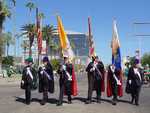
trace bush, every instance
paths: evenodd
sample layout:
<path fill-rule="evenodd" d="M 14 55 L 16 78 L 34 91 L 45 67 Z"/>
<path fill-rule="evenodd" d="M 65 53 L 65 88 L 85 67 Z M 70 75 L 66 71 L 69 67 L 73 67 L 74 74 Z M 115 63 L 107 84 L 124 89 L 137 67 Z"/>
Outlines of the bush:
<path fill-rule="evenodd" d="M 6 56 L 8 57 L 3 57 L 2 64 L 4 65 L 13 66 L 14 60 L 13 56 Z"/>
<path fill-rule="evenodd" d="M 51 62 L 51 64 L 53 68 L 53 70 L 58 70 L 60 63 L 58 59 L 52 59 Z"/>
<path fill-rule="evenodd" d="M 141 61 L 142 66 L 144 66 L 148 64 L 150 65 L 150 53 L 146 53 L 142 56 Z M 130 64 L 133 65 L 134 63 L 135 57 L 131 57 L 130 60 Z"/>
<path fill-rule="evenodd" d="M 148 64 L 149 64 L 150 67 L 150 53 L 146 53 L 142 56 L 141 61 L 142 65 L 144 66 Z"/>
<path fill-rule="evenodd" d="M 132 67 L 134 64 L 135 57 L 130 57 L 130 62 L 129 63 Z"/>

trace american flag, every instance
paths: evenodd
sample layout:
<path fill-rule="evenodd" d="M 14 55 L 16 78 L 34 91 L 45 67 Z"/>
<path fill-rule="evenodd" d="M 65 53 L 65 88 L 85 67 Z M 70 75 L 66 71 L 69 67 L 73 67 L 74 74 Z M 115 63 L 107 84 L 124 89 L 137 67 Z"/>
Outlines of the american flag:
<path fill-rule="evenodd" d="M 90 57 L 95 56 L 96 56 L 94 44 L 92 33 L 91 28 L 91 24 L 90 17 L 88 17 L 88 26 L 89 34 L 88 38 L 89 48 L 89 55 Z"/>
<path fill-rule="evenodd" d="M 38 8 L 36 8 L 36 25 L 37 35 L 38 49 L 39 55 L 41 53 L 42 49 L 42 32 L 41 28 L 42 28 L 40 24 L 41 24 L 41 18 L 39 17 Z"/>

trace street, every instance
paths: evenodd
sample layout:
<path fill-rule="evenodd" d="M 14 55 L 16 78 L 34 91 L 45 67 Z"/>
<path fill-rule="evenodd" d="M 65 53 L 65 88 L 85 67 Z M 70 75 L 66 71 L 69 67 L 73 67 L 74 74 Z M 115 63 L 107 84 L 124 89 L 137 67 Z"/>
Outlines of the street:
<path fill-rule="evenodd" d="M 87 105 L 84 103 L 87 96 L 87 79 L 85 75 L 80 75 L 78 78 L 78 86 L 79 94 L 78 96 L 73 98 L 73 104 L 68 105 L 66 100 L 67 100 L 65 96 L 64 101 L 64 102 L 63 106 L 57 107 L 56 104 L 59 95 L 58 78 L 56 79 L 55 86 L 55 93 L 49 95 L 49 101 L 46 105 L 42 106 L 40 105 L 40 101 L 42 97 L 42 94 L 39 94 L 37 90 L 32 92 L 32 103 L 29 105 L 24 104 L 24 91 L 20 89 L 20 82 L 13 84 L 4 84 L 0 84 L 0 113 L 149 113 L 150 111 L 150 88 L 143 87 L 142 90 L 140 97 L 140 106 L 131 105 L 129 102 L 130 100 L 130 95 L 124 94 L 123 98 L 119 98 L 119 103 L 115 106 L 114 107 L 111 103 L 111 98 L 107 98 L 105 92 L 102 96 L 102 102 L 101 104 L 97 104 L 94 98 L 92 104 Z M 95 97 L 95 91 L 92 96 Z"/>

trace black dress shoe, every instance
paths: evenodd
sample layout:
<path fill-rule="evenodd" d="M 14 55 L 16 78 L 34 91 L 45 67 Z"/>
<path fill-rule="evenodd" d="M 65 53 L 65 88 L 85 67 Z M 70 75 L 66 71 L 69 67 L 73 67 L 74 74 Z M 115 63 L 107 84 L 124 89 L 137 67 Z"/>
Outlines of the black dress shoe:
<path fill-rule="evenodd" d="M 117 105 L 117 102 L 113 100 L 112 103 L 112 105 Z"/>
<path fill-rule="evenodd" d="M 68 104 L 72 104 L 72 101 L 68 101 Z"/>
<path fill-rule="evenodd" d="M 134 104 L 137 106 L 139 106 L 139 104 L 137 103 Z"/>
<path fill-rule="evenodd" d="M 85 104 L 91 104 L 91 101 L 90 100 L 86 100 Z"/>
<path fill-rule="evenodd" d="M 45 105 L 46 103 L 43 99 L 41 102 L 41 105 Z"/>
<path fill-rule="evenodd" d="M 56 106 L 62 106 L 62 103 L 58 102 Z"/>
<path fill-rule="evenodd" d="M 30 102 L 26 102 L 26 105 L 30 105 Z"/>
<path fill-rule="evenodd" d="M 117 103 L 113 102 L 112 105 L 117 105 Z"/>
<path fill-rule="evenodd" d="M 100 98 L 99 100 L 98 98 L 97 103 L 99 103 L 100 105 L 101 101 Z"/>

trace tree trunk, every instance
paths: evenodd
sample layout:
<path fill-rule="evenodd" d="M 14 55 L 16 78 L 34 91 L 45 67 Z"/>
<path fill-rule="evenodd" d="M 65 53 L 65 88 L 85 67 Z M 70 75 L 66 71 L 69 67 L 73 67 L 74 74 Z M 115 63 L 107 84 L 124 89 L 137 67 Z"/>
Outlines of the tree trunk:
<path fill-rule="evenodd" d="M 9 56 L 9 45 L 7 43 L 7 56 Z"/>
<path fill-rule="evenodd" d="M 48 57 L 48 40 L 46 40 L 46 54 Z"/>
<path fill-rule="evenodd" d="M 2 74 L 2 56 L 3 52 L 1 51 L 3 51 L 2 48 L 3 50 L 3 45 L 1 45 L 0 48 L 1 50 L 0 50 L 2 53 L 0 53 L 0 77 Z M 4 21 L 0 20 L 0 37 L 2 34 L 3 22 Z M 1 36 L 0 38 L 2 38 Z"/>
<path fill-rule="evenodd" d="M 29 56 L 32 56 L 32 43 L 30 39 L 32 38 L 29 38 L 29 43 L 30 41 L 29 46 Z M 30 37 L 30 36 L 29 35 L 29 37 Z"/>
<path fill-rule="evenodd" d="M 29 50 L 29 56 L 32 56 L 32 49 L 30 45 Z"/>
<path fill-rule="evenodd" d="M 26 46 L 24 49 L 24 60 L 26 57 Z"/>

